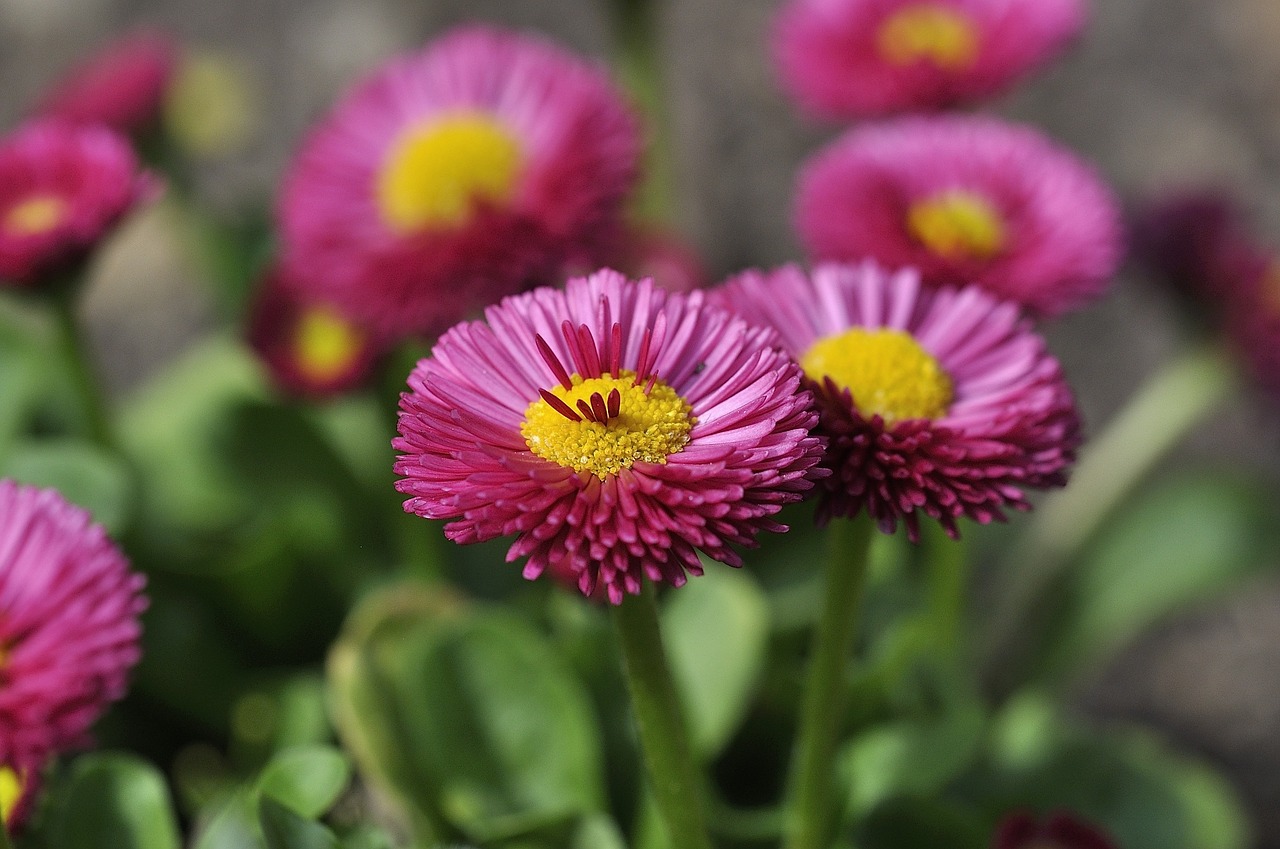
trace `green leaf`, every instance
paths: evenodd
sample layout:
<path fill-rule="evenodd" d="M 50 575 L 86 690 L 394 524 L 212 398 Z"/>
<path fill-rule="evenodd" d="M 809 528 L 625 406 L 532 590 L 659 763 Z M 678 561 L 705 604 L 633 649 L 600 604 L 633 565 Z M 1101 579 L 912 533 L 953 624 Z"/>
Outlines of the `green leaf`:
<path fill-rule="evenodd" d="M 243 789 L 228 798 L 195 840 L 193 849 L 266 849 L 255 809 L 256 794 Z"/>
<path fill-rule="evenodd" d="M 61 793 L 52 828 L 52 844 L 65 849 L 179 849 L 180 839 L 175 816 L 166 783 L 160 773 L 148 763 L 132 756 L 118 753 L 100 753 L 83 756 L 75 763 L 68 783 Z"/>
<path fill-rule="evenodd" d="M 302 746 L 284 750 L 273 757 L 259 776 L 257 787 L 260 793 L 271 798 L 304 817 L 317 817 L 332 807 L 350 780 L 350 769 L 344 754 L 328 746 Z"/>
<path fill-rule="evenodd" d="M 259 803 L 259 812 L 261 827 L 269 849 L 339 849 L 339 843 L 336 837 L 322 825 L 304 818 L 289 808 L 276 802 L 271 798 L 264 796 Z"/>
<path fill-rule="evenodd" d="M 11 478 L 21 483 L 57 489 L 68 501 L 88 509 L 96 522 L 101 523 L 110 534 L 120 534 L 130 518 L 134 489 L 129 470 L 119 458 L 89 443 L 70 439 L 25 441 L 15 444 L 13 453 L 6 462 L 0 462 L 0 477 Z"/>
<path fill-rule="evenodd" d="M 987 849 L 989 836 L 980 817 L 974 812 L 940 799 L 903 797 L 886 801 L 870 813 L 857 829 L 859 838 L 856 844 L 861 849 L 937 849 L 942 846 L 951 849 Z"/>
<path fill-rule="evenodd" d="M 700 757 L 709 760 L 722 750 L 745 717 L 763 666 L 770 623 L 768 605 L 763 594 L 751 577 L 743 572 L 712 564 L 706 573 L 670 595 L 662 615 L 663 636 L 673 676 L 686 710 L 692 744 Z"/>
<path fill-rule="evenodd" d="M 574 834 L 570 849 L 628 849 L 616 822 L 606 814 L 596 814 L 584 818 L 579 824 Z"/>

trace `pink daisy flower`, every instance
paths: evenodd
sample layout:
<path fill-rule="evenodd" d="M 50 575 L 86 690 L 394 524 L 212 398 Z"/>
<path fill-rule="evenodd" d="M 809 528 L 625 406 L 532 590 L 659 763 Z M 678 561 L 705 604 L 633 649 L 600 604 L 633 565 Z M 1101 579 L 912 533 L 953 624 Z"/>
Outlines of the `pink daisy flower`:
<path fill-rule="evenodd" d="M 1030 812 L 1019 812 L 1006 816 L 998 825 L 992 840 L 992 849 L 1117 849 L 1117 843 L 1103 831 L 1070 812 L 1057 811 L 1040 820 Z"/>
<path fill-rule="evenodd" d="M 287 259 L 315 296 L 330 301 L 388 336 L 431 335 L 484 303 L 548 280 L 567 261 L 593 254 L 596 241 L 615 228 L 622 201 L 636 180 L 641 144 L 636 120 L 601 69 L 537 38 L 482 26 L 455 30 L 416 53 L 394 59 L 348 94 L 308 138 L 285 180 L 278 213 Z"/>
<path fill-rule="evenodd" d="M 31 488 L 0 479 L 0 764 L 20 772 L 35 770 L 54 752 L 85 743 L 90 726 L 110 703 L 125 695 L 128 671 L 139 659 L 140 614 L 146 605 L 143 577 L 130 571 L 125 558 L 85 510 L 68 503 L 55 491 Z"/>
<path fill-rule="evenodd" d="M 410 392 L 401 395 L 398 489 L 408 495 L 406 510 L 428 518 L 449 519 L 445 535 L 462 544 L 516 533 L 507 560 L 528 557 L 523 575 L 532 580 L 548 570 L 572 575 L 582 593 L 590 597 L 602 585 L 611 603 L 640 591 L 643 579 L 680 586 L 688 574 L 702 574 L 697 552 L 737 567 L 742 562 L 734 546 L 751 547 L 758 532 L 786 530 L 771 518 L 785 503 L 799 500 L 812 485 L 808 475 L 822 455 L 820 440 L 808 433 L 816 418 L 796 364 L 778 348 L 775 335 L 704 303 L 702 294 L 678 295 L 606 270 L 570 281 L 563 292 L 547 288 L 508 298 L 485 312 L 486 322 L 465 322 L 448 331 L 409 377 Z"/>
<path fill-rule="evenodd" d="M 1123 257 L 1123 230 L 1118 200 L 1091 168 L 1032 129 L 988 118 L 942 116 L 904 119 L 854 130 L 819 152 L 801 171 L 796 202 L 796 222 L 802 241 L 815 259 L 849 261 L 873 258 L 889 267 L 917 267 L 927 285 L 975 282 L 999 297 L 1014 300 L 1039 316 L 1054 316 L 1080 306 L 1104 292 Z"/>
<path fill-rule="evenodd" d="M 768 273 L 746 271 L 716 291 L 717 299 L 753 322 L 777 329 L 789 351 L 799 359 L 822 412 L 819 431 L 830 440 L 823 465 L 831 470 L 819 508 L 819 521 L 866 512 L 889 534 L 903 521 L 912 540 L 918 539 L 919 515 L 936 518 L 952 537 L 958 536 L 956 520 L 964 516 L 982 524 L 1005 519 L 1005 508 L 1029 509 L 1023 489 L 1062 485 L 1080 438 L 1075 402 L 1057 363 L 1013 303 L 999 301 L 977 288 L 923 290 L 913 269 L 889 274 L 870 262 L 859 266 L 824 264 L 809 274 L 792 265 Z"/>
<path fill-rule="evenodd" d="M 1088 15 L 1083 0 L 790 0 L 777 15 L 772 35 L 773 55 L 785 89 L 810 115 L 827 120 L 845 120 L 911 111 L 940 109 L 993 96 L 1059 55 L 1083 29 Z"/>
<path fill-rule="evenodd" d="M 289 286 L 283 282 L 284 270 L 272 266 L 263 277 L 258 296 L 251 310 L 247 339 L 268 369 L 275 383 L 291 396 L 318 399 L 339 395 L 361 386 L 370 378 L 382 350 L 368 332 L 347 318 L 341 311 L 324 303 L 301 300 L 297 292 L 304 287 Z"/>
<path fill-rule="evenodd" d="M 158 184 L 150 175 L 141 172 L 131 146 L 121 137 L 103 127 L 42 122 L 24 126 L 0 141 L 0 284 L 30 286 L 75 265 L 136 205 L 156 192 Z"/>
<path fill-rule="evenodd" d="M 178 47 L 171 37 L 159 31 L 138 31 L 112 42 L 73 68 L 49 89 L 35 111 L 37 116 L 77 124 L 100 124 L 126 135 L 137 135 L 153 126 L 159 119 L 169 87 L 175 75 L 179 57 Z"/>

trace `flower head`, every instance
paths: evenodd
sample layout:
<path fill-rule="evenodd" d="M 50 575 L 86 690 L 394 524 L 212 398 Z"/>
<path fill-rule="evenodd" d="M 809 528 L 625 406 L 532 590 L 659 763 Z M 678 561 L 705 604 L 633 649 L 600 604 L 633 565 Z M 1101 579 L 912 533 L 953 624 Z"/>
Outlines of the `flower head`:
<path fill-rule="evenodd" d="M 778 14 L 773 31 L 773 52 L 784 86 L 806 111 L 822 119 L 843 120 L 909 111 L 939 109 L 992 96 L 1058 55 L 1083 29 L 1087 15 L 1082 0 L 790 0 Z"/>
<path fill-rule="evenodd" d="M 823 465 L 831 470 L 819 508 L 819 521 L 866 512 L 888 533 L 903 520 L 912 539 L 917 539 L 920 514 L 937 519 L 951 536 L 958 536 L 956 520 L 964 516 L 983 524 L 1005 518 L 1005 508 L 1028 509 L 1024 488 L 1061 485 L 1079 441 L 1079 422 L 1072 395 L 1058 365 L 1012 303 L 999 301 L 977 288 L 921 290 L 918 274 L 909 269 L 892 275 L 869 263 L 859 266 L 827 264 L 808 274 L 793 265 L 768 273 L 746 271 L 715 292 L 717 299 L 752 321 L 775 328 L 802 366 L 822 412 L 818 431 L 830 440 Z"/>
<path fill-rule="evenodd" d="M 252 308 L 247 336 L 249 344 L 257 352 L 279 386 L 292 395 L 313 398 L 331 397 L 351 390 L 368 380 L 383 347 L 366 331 L 333 306 L 320 302 L 309 302 L 299 297 L 300 287 L 286 286 L 281 277 L 287 272 L 273 266 L 263 277 L 258 296 Z"/>
<path fill-rule="evenodd" d="M 1057 811 L 1040 820 L 1029 812 L 1019 812 L 1006 816 L 998 825 L 992 841 L 992 849 L 1116 849 L 1116 844 L 1105 832 L 1071 813 L 1064 811 Z"/>
<path fill-rule="evenodd" d="M 356 87 L 309 136 L 287 177 L 278 210 L 287 258 L 318 297 L 331 301 L 383 332 L 397 336 L 433 334 L 480 305 L 549 279 L 564 262 L 591 253 L 599 236 L 611 229 L 637 173 L 640 143 L 636 120 L 601 70 L 540 39 L 477 26 L 453 31 L 419 52 L 397 58 Z"/>
<path fill-rule="evenodd" d="M 1039 315 L 1053 316 L 1081 305 L 1102 293 L 1123 257 L 1122 225 L 1118 201 L 1091 168 L 1034 130 L 988 118 L 936 117 L 904 119 L 854 130 L 835 141 L 807 164 L 800 177 L 796 203 L 796 221 L 802 240 L 816 260 L 858 261 L 869 256 L 889 267 L 917 267 L 927 285 L 946 285 L 972 282 Z"/>
<path fill-rule="evenodd" d="M 88 730 L 108 704 L 124 696 L 129 671 L 139 658 L 140 614 L 146 605 L 142 576 L 130 571 L 125 558 L 85 510 L 67 503 L 55 490 L 41 490 L 0 479 L 0 763 L 19 775 L 38 768 L 51 753 L 85 743 Z"/>
<path fill-rule="evenodd" d="M 32 285 L 74 264 L 96 245 L 133 206 L 156 190 L 153 177 L 140 171 L 135 155 L 126 140 L 106 128 L 43 122 L 24 126 L 0 141 L 0 284 Z"/>
<path fill-rule="evenodd" d="M 816 418 L 794 362 L 778 348 L 775 335 L 704 303 L 701 292 L 687 296 L 662 291 L 647 281 L 632 283 L 615 271 L 570 280 L 564 292 L 545 288 L 507 299 L 486 311 L 486 322 L 462 323 L 448 331 L 408 378 L 411 391 L 401 396 L 398 489 L 410 496 L 405 509 L 428 518 L 451 519 L 445 534 L 461 544 L 517 533 L 507 559 L 529 557 L 523 574 L 532 580 L 548 569 L 571 573 L 586 596 L 602 585 L 613 604 L 640 591 L 642 579 L 677 585 L 701 571 L 697 551 L 735 566 L 742 562 L 733 546 L 752 546 L 759 530 L 786 530 L 771 518 L 785 503 L 798 500 L 813 485 L 806 475 L 821 457 L 821 442 L 808 432 Z"/>
<path fill-rule="evenodd" d="M 76 124 L 100 124 L 126 135 L 135 135 L 149 128 L 159 120 L 169 86 L 174 77 L 178 61 L 178 47 L 171 37 L 161 32 L 148 30 L 129 34 L 111 43 L 73 68 L 49 89 L 35 110 L 38 116 Z"/>

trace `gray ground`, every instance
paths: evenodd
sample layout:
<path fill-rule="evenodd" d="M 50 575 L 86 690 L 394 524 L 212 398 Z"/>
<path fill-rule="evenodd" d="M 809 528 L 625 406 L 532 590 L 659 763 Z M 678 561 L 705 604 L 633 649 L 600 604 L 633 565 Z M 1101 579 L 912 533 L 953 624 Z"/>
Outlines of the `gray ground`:
<path fill-rule="evenodd" d="M 1237 191 L 1280 245 L 1280 6 L 1275 0 L 1111 0 L 1095 3 L 1095 23 L 1085 43 L 1065 62 L 997 107 L 1005 113 L 1040 125 L 1094 161 L 1126 195 L 1192 180 L 1213 180 Z M 248 63 L 265 104 L 258 129 L 243 153 L 210 166 L 202 176 L 204 187 L 221 202 L 266 188 L 278 174 L 296 137 L 355 73 L 464 15 L 488 17 L 543 30 L 586 52 L 607 53 L 609 28 L 600 4 L 583 0 L 226 0 L 0 0 L 0 126 L 11 126 L 27 101 L 59 68 L 112 32 L 139 21 L 158 23 L 197 43 L 238 54 Z M 776 0 L 669 0 L 661 15 L 680 224 L 692 235 L 717 273 L 799 256 L 786 222 L 794 168 L 828 133 L 802 124 L 777 94 L 760 53 L 763 29 Z M 1189 612 L 1144 637 L 1079 694 L 1082 705 L 1099 717 L 1149 720 L 1226 769 L 1250 803 L 1265 847 L 1280 847 L 1280 582 L 1276 577 Z M 141 227 L 106 262 L 89 300 L 95 331 L 117 387 L 126 390 L 150 365 L 177 351 L 211 315 L 180 252 Z M 1050 339 L 1080 391 L 1087 420 L 1101 424 L 1176 345 L 1178 336 L 1167 301 L 1141 281 L 1125 279 L 1104 303 L 1049 328 Z M 1192 437 L 1174 462 L 1259 466 L 1280 481 L 1278 410 L 1240 399 Z"/>

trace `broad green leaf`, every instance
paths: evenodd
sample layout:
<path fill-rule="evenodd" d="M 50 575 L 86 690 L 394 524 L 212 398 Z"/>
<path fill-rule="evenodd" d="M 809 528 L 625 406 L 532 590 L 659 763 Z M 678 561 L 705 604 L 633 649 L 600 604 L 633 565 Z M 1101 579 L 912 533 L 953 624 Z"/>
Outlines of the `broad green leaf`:
<path fill-rule="evenodd" d="M 269 797 L 263 796 L 258 804 L 261 828 L 269 849 L 339 849 L 340 844 L 337 839 L 328 829 L 316 822 L 307 819 Z"/>
<path fill-rule="evenodd" d="M 349 782 L 350 770 L 345 756 L 335 749 L 325 746 L 301 746 L 280 751 L 265 767 L 259 777 L 257 787 L 260 793 L 275 800 L 303 817 L 315 818 L 329 809 Z"/>
<path fill-rule="evenodd" d="M 574 834 L 571 849 L 627 849 L 626 844 L 616 823 L 607 814 L 596 814 L 584 818 L 579 824 Z"/>
<path fill-rule="evenodd" d="M 255 808 L 256 794 L 242 789 L 228 799 L 199 833 L 193 845 L 193 849 L 267 849 L 262 835 Z"/>
<path fill-rule="evenodd" d="M 89 510 L 95 521 L 102 524 L 109 534 L 117 534 L 123 530 L 130 517 L 134 488 L 128 469 L 120 459 L 87 442 L 69 439 L 39 441 L 29 440 L 16 443 L 12 454 L 6 461 L 0 460 L 0 477 L 11 478 L 22 483 L 57 489 L 67 500 Z"/>
<path fill-rule="evenodd" d="M 761 672 L 770 625 L 768 605 L 762 592 L 748 574 L 713 564 L 702 577 L 696 578 L 669 596 L 662 615 L 663 637 L 673 676 L 685 707 L 693 746 L 702 758 L 711 759 L 726 745 L 743 720 Z"/>
<path fill-rule="evenodd" d="M 61 792 L 52 829 L 53 844 L 62 849 L 179 849 L 180 838 L 167 786 L 162 775 L 151 765 L 133 756 L 120 753 L 96 753 L 82 757 L 75 763 L 68 783 Z"/>

